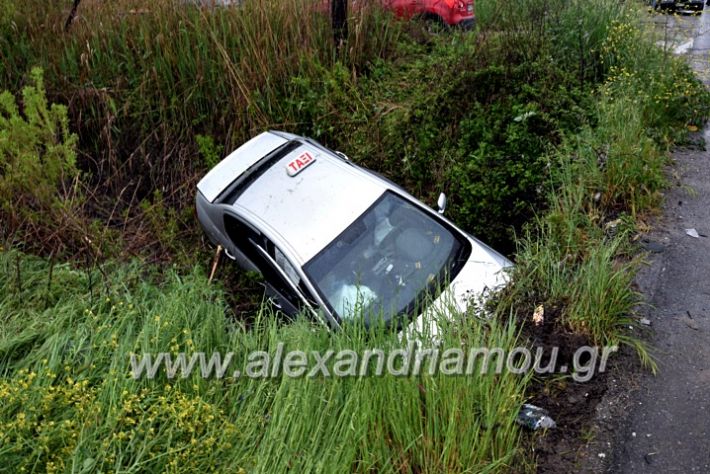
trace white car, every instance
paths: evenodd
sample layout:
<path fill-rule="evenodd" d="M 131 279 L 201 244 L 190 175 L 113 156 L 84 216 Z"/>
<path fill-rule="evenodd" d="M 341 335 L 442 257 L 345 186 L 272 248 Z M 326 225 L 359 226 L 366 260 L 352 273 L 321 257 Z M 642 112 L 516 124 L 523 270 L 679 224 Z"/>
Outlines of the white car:
<path fill-rule="evenodd" d="M 364 318 L 366 325 L 380 319 L 401 328 L 416 319 L 422 324 L 428 309 L 422 305 L 449 297 L 464 311 L 471 296 L 505 284 L 507 277 L 504 269 L 512 264 L 506 258 L 460 229 L 443 217 L 446 198 L 440 195 L 438 212 L 426 206 L 398 186 L 378 175 L 354 164 L 342 153 L 332 151 L 310 139 L 282 132 L 269 131 L 252 138 L 220 162 L 199 182 L 196 200 L 198 218 L 209 239 L 224 248 L 225 254 L 244 268 L 262 273 L 269 298 L 284 313 L 291 316 L 305 313 L 333 329 L 356 318 Z"/>

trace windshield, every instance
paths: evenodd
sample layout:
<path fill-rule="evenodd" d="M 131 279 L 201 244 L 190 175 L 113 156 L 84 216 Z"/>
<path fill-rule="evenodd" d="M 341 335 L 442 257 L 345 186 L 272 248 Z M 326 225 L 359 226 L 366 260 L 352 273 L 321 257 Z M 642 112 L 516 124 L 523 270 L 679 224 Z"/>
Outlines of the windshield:
<path fill-rule="evenodd" d="M 447 279 L 453 279 L 470 255 L 470 245 L 464 236 L 404 199 L 391 192 L 386 192 L 378 201 L 323 250 L 305 265 L 304 269 L 328 304 L 341 320 L 349 320 L 361 315 L 369 322 L 378 316 L 389 320 L 398 315 L 411 314 L 423 297 L 431 294 Z"/>

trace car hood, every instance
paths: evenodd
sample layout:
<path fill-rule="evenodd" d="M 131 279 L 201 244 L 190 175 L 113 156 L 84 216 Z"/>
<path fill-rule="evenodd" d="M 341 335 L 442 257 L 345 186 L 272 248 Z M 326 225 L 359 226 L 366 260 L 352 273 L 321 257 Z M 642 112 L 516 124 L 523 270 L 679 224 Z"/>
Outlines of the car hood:
<path fill-rule="evenodd" d="M 451 283 L 428 308 L 406 327 L 403 331 L 409 337 L 419 340 L 427 339 L 434 340 L 438 339 L 440 328 L 437 321 L 451 318 L 451 314 L 455 312 L 465 312 L 472 302 L 480 298 L 485 298 L 488 292 L 498 290 L 507 284 L 509 280 L 508 270 L 514 265 L 506 258 L 476 240 L 472 238 L 473 248 L 472 253 L 465 265 Z"/>

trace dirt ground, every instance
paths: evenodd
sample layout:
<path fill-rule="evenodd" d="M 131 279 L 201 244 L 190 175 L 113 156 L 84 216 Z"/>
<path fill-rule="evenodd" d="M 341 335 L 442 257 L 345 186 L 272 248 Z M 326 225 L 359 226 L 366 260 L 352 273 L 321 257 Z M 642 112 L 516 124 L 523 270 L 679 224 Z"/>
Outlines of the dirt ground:
<path fill-rule="evenodd" d="M 696 472 L 710 473 L 710 152 L 706 151 L 705 144 L 710 144 L 710 127 L 691 138 L 697 145 L 674 151 L 673 156 L 674 165 L 668 171 L 672 186 L 666 193 L 662 216 L 653 224 L 653 230 L 643 239 L 648 252 L 648 263 L 637 276 L 636 284 L 648 304 L 639 310 L 650 322 L 647 338 L 653 348 L 659 371 L 654 375 L 640 367 L 636 357 L 627 350 L 615 359 L 610 371 L 585 383 L 556 386 L 552 382 L 535 388 L 541 394 L 531 402 L 546 407 L 558 423 L 558 428 L 543 435 L 528 435 L 528 449 L 535 450 L 539 472 L 685 473 Z M 702 16 L 676 17 L 669 15 L 649 16 L 650 27 L 655 29 L 662 45 L 675 54 L 685 57 L 705 83 L 710 86 L 710 7 Z M 699 237 L 688 236 L 686 229 L 695 229 Z"/>

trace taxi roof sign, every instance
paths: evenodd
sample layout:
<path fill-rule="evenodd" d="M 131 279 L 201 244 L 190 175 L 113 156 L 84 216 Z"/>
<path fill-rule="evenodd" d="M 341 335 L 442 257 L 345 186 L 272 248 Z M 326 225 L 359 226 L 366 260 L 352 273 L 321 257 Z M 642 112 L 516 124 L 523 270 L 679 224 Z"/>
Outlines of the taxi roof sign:
<path fill-rule="evenodd" d="M 308 166 L 312 164 L 316 160 L 312 153 L 308 151 L 305 151 L 298 156 L 298 157 L 287 163 L 286 168 L 288 175 L 292 177 L 299 173 Z"/>

